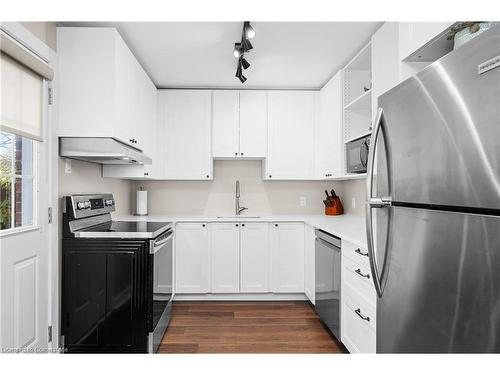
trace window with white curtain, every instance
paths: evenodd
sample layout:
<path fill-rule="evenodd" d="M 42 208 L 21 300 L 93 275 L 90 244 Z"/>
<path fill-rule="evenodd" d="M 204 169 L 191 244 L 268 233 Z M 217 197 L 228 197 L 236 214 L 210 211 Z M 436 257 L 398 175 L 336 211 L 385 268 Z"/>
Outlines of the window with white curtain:
<path fill-rule="evenodd" d="M 39 75 L 2 52 L 0 59 L 0 76 L 1 80 L 0 97 L 0 117 L 1 121 L 0 138 L 0 230 L 7 230 L 36 224 L 36 173 L 37 161 L 36 154 L 37 144 L 43 140 L 43 78 Z"/>

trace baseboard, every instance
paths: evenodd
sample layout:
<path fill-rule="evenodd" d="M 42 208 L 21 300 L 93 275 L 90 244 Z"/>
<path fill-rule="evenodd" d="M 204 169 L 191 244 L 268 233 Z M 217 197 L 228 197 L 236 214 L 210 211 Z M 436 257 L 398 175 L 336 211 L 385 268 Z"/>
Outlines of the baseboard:
<path fill-rule="evenodd" d="M 242 294 L 238 293 L 232 294 L 214 294 L 210 293 L 206 294 L 178 294 L 176 293 L 174 297 L 174 301 L 307 301 L 308 299 L 305 294 L 301 293 L 254 293 Z"/>

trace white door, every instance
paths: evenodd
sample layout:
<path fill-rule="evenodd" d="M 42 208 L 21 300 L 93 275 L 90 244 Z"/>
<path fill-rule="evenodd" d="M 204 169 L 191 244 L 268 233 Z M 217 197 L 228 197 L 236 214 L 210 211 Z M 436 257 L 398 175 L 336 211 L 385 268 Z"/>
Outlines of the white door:
<path fill-rule="evenodd" d="M 50 126 L 45 126 L 45 142 L 33 141 L 2 130 L 0 134 L 1 172 L 1 223 L 0 238 L 1 242 L 0 257 L 0 348 L 5 351 L 43 351 L 49 348 L 48 336 L 49 316 L 49 228 L 47 215 L 51 182 L 51 162 L 48 157 L 51 140 L 50 135 Z M 45 125 L 49 119 L 45 114 Z M 23 105 L 32 105 L 28 101 Z M 43 113 L 48 114 L 44 107 Z"/>
<path fill-rule="evenodd" d="M 211 231 L 211 289 L 212 293 L 238 293 L 239 291 L 239 223 L 214 223 L 210 225 Z"/>
<path fill-rule="evenodd" d="M 271 257 L 272 291 L 275 293 L 304 293 L 304 223 L 273 223 L 271 226 Z"/>
<path fill-rule="evenodd" d="M 235 90 L 215 90 L 212 94 L 213 105 L 212 110 L 213 121 L 212 119 L 213 155 L 214 158 L 234 158 L 239 156 L 239 92 Z"/>
<path fill-rule="evenodd" d="M 315 157 L 314 142 L 315 96 L 316 92 L 300 91 L 270 91 L 268 95 L 268 155 L 266 177 L 268 179 L 314 179 L 314 161 Z"/>
<path fill-rule="evenodd" d="M 317 155 L 317 177 L 321 179 L 326 179 L 343 175 L 342 160 L 343 141 L 342 136 L 342 113 L 343 109 L 342 100 L 342 86 L 341 72 L 339 72 L 319 91 L 319 113 L 318 124 L 317 145 L 316 149 Z"/>
<path fill-rule="evenodd" d="M 244 293 L 265 293 L 270 292 L 270 260 L 269 237 L 269 227 L 268 223 L 242 223 L 240 231 L 240 279 L 241 283 L 240 287 L 240 291 Z"/>
<path fill-rule="evenodd" d="M 240 156 L 251 158 L 265 158 L 267 147 L 267 92 L 262 90 L 258 91 L 245 91 L 240 91 Z"/>
<path fill-rule="evenodd" d="M 175 249 L 176 293 L 207 293 L 209 290 L 209 258 L 208 229 L 206 223 L 178 223 L 175 229 Z"/>
<path fill-rule="evenodd" d="M 304 275 L 305 285 L 304 287 L 306 296 L 308 297 L 311 303 L 315 304 L 315 229 L 309 225 L 305 225 L 305 266 Z"/>
<path fill-rule="evenodd" d="M 181 180 L 207 180 L 212 179 L 211 130 L 211 92 L 207 90 L 159 90 L 159 104 L 161 112 L 160 124 L 163 128 L 160 154 L 162 155 L 164 162 L 164 179 Z"/>

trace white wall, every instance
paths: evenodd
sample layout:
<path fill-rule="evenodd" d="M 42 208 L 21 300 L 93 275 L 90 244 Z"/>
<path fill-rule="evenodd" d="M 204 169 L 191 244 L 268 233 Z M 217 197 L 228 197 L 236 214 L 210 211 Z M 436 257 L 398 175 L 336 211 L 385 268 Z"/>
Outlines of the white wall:
<path fill-rule="evenodd" d="M 361 216 L 365 216 L 366 186 L 366 179 L 361 179 L 359 180 L 348 180 L 342 182 L 342 189 L 343 193 L 342 198 L 343 205 L 346 213 Z M 355 208 L 352 208 L 352 198 L 355 198 Z"/>
<path fill-rule="evenodd" d="M 72 167 L 72 174 L 66 174 L 64 168 L 64 158 L 59 158 L 59 197 L 69 194 L 86 193 L 113 193 L 116 201 L 116 212 L 122 214 L 127 214 L 131 213 L 131 198 L 134 184 L 132 181 L 106 178 L 102 178 L 101 166 L 97 164 L 74 160 L 71 161 Z"/>
<path fill-rule="evenodd" d="M 159 181 L 137 182 L 135 187 L 144 186 L 149 193 L 149 214 L 233 214 L 235 203 L 235 181 L 240 180 L 241 194 L 240 205 L 250 208 L 245 214 L 320 214 L 324 212 L 324 190 L 334 188 L 340 196 L 342 192 L 342 184 L 338 182 L 292 181 L 263 181 L 261 175 L 261 161 L 215 161 L 214 166 L 214 181 Z M 300 207 L 298 199 L 302 196 L 306 197 L 307 207 Z"/>
<path fill-rule="evenodd" d="M 240 180 L 241 194 L 240 205 L 250 208 L 244 214 L 322 214 L 324 210 L 325 189 L 334 189 L 341 197 L 346 212 L 358 215 L 363 215 L 364 189 L 364 181 L 334 182 L 310 181 L 262 181 L 261 161 L 215 161 L 214 166 L 214 181 L 151 181 L 137 182 L 135 188 L 142 186 L 148 191 L 148 205 L 150 214 L 184 214 L 188 215 L 215 214 L 234 215 L 235 195 L 235 181 Z M 355 209 L 350 208 L 351 196 L 358 197 L 359 206 Z M 299 203 L 300 197 L 306 197 L 307 207 L 301 207 Z M 343 187 L 347 184 L 347 190 Z"/>

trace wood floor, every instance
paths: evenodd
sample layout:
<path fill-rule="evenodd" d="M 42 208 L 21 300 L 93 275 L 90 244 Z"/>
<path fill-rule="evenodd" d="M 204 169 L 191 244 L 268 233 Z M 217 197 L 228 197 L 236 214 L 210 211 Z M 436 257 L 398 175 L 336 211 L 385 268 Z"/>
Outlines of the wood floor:
<path fill-rule="evenodd" d="M 170 323 L 157 353 L 347 353 L 345 347 L 330 334 L 308 302 L 175 302 Z"/>

